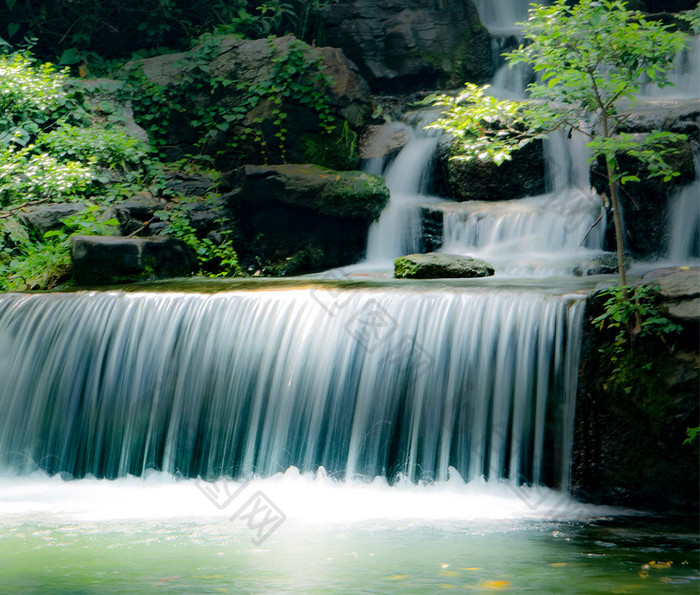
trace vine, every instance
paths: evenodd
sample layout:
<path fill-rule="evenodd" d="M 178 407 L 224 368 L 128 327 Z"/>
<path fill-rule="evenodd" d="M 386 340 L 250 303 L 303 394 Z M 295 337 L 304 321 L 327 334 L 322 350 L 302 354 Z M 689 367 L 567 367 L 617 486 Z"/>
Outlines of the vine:
<path fill-rule="evenodd" d="M 136 118 L 148 131 L 158 149 L 165 150 L 174 114 L 188 114 L 186 123 L 193 131 L 193 146 L 203 154 L 213 145 L 221 145 L 216 154 L 241 151 L 251 142 L 259 148 L 266 160 L 273 154 L 269 141 L 274 140 L 281 160 L 286 161 L 288 133 L 286 122 L 289 115 L 287 107 L 297 105 L 310 108 L 316 113 L 322 133 L 329 134 L 336 129 L 336 124 L 324 91 L 331 81 L 323 70 L 321 57 L 309 57 L 309 46 L 298 40 L 291 41 L 285 52 L 279 52 L 273 37 L 267 41 L 272 65 L 269 77 L 251 85 L 249 81 L 233 80 L 211 74 L 210 64 L 220 53 L 220 38 L 214 35 L 205 35 L 200 38 L 201 43 L 176 64 L 180 71 L 177 80 L 172 84 L 165 86 L 149 81 L 141 69 L 130 69 L 122 100 L 131 100 Z M 229 86 L 241 97 L 234 105 L 217 102 Z M 265 102 L 271 105 L 270 115 L 249 118 L 249 113 Z M 267 121 L 272 127 L 273 135 L 266 135 L 262 125 Z M 224 134 L 227 138 L 223 143 L 217 142 Z"/>

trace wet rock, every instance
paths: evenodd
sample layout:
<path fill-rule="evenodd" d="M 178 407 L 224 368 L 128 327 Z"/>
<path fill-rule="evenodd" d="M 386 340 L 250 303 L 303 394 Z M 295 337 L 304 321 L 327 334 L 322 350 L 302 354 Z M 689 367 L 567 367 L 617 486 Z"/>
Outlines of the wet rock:
<path fill-rule="evenodd" d="M 649 271 L 642 279 L 642 283 L 653 285 L 657 287 L 660 295 L 664 300 L 668 315 L 676 320 L 696 323 L 700 322 L 700 267 L 680 266 L 682 267 L 668 267 Z"/>
<path fill-rule="evenodd" d="M 381 125 L 373 125 L 365 127 L 359 141 L 360 157 L 363 159 L 372 159 L 383 158 L 399 150 L 408 143 L 411 137 L 411 133 L 408 126 L 399 122 L 393 122 L 393 123 Z"/>
<path fill-rule="evenodd" d="M 413 254 L 397 258 L 394 264 L 394 278 L 423 279 L 450 278 L 470 278 L 492 276 L 495 271 L 493 267 L 484 261 L 472 258 L 434 252 L 425 254 Z"/>
<path fill-rule="evenodd" d="M 515 152 L 511 161 L 507 161 L 498 166 L 493 161 L 474 159 L 468 161 L 452 159 L 456 152 L 454 141 L 449 137 L 444 137 L 439 144 L 437 155 L 437 192 L 459 201 L 474 200 L 496 201 L 513 199 L 542 194 L 546 191 L 544 154 L 541 141 L 536 141 Z"/>
<path fill-rule="evenodd" d="M 343 49 L 347 56 L 358 65 L 361 73 L 370 83 L 374 92 L 419 89 L 432 89 L 442 86 L 459 86 L 465 81 L 486 82 L 492 73 L 490 36 L 480 22 L 472 0 L 341 0 L 330 5 L 326 18 L 326 37 L 329 44 Z"/>
<path fill-rule="evenodd" d="M 134 281 L 144 279 L 186 276 L 195 272 L 197 267 L 196 260 L 184 242 L 170 238 L 157 238 L 151 239 L 96 236 L 74 236 L 71 240 L 71 258 L 74 280 L 80 285 L 90 286 Z"/>
<path fill-rule="evenodd" d="M 574 275 L 579 277 L 604 274 L 617 274 L 618 270 L 617 261 L 617 255 L 613 253 L 598 256 L 590 260 L 583 262 L 574 269 Z M 625 257 L 625 266 L 628 268 L 632 261 L 630 257 Z"/>
<path fill-rule="evenodd" d="M 622 124 L 621 130 L 625 132 L 650 132 L 656 130 L 664 130 L 688 135 L 690 141 L 700 142 L 700 111 L 697 100 L 657 100 L 655 101 L 641 101 L 635 105 L 629 116 Z"/>
<path fill-rule="evenodd" d="M 626 155 L 618 155 L 618 162 L 620 170 L 639 177 L 642 182 L 632 182 L 625 184 L 620 195 L 620 200 L 626 236 L 625 241 L 626 250 L 634 257 L 648 260 L 664 256 L 667 248 L 668 230 L 669 198 L 679 187 L 692 182 L 695 176 L 695 167 L 691 142 L 681 142 L 678 146 L 679 151 L 674 155 L 667 156 L 666 161 L 680 174 L 667 183 L 660 176 L 649 178 L 647 169 L 637 160 Z M 647 111 L 641 106 L 625 124 L 626 132 L 637 133 L 641 136 L 652 129 L 673 130 L 679 132 L 688 132 L 678 129 L 678 117 L 672 116 L 655 118 L 659 113 L 667 114 L 666 109 L 660 112 L 656 109 Z M 591 181 L 600 194 L 608 194 L 607 169 L 604 158 L 600 158 L 591 166 Z M 608 217 L 608 224 L 605 249 L 614 250 L 614 234 L 612 217 Z M 698 128 L 697 117 L 700 113 L 695 102 L 695 111 L 688 113 L 689 122 L 694 118 L 694 128 Z"/>
<path fill-rule="evenodd" d="M 660 287 L 661 304 L 681 327 L 682 331 L 665 335 L 663 342 L 653 333 L 637 336 L 633 348 L 623 345 L 617 350 L 617 329 L 602 329 L 591 321 L 603 313 L 607 296 L 595 293 L 588 298 L 584 322 L 575 417 L 575 436 L 572 472 L 572 494 L 583 501 L 658 510 L 697 510 L 700 491 L 697 462 L 699 444 L 685 445 L 686 429 L 699 424 L 698 390 L 700 357 L 699 352 L 700 270 L 686 267 L 650 271 L 642 280 L 645 285 Z"/>

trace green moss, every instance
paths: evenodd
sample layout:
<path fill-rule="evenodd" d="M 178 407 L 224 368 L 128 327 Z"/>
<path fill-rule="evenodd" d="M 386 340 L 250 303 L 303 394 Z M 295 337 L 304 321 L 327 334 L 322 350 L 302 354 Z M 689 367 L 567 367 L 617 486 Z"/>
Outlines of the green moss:
<path fill-rule="evenodd" d="M 360 159 L 356 146 L 357 134 L 346 125 L 339 130 L 328 133 L 310 133 L 302 134 L 300 140 L 301 150 L 304 162 L 320 165 L 332 169 L 344 171 L 355 170 L 359 165 Z"/>
<path fill-rule="evenodd" d="M 492 276 L 495 270 L 486 262 L 476 259 L 440 253 L 429 253 L 425 254 L 414 254 L 401 257 L 394 261 L 394 278 L 424 279 L 441 278 L 472 278 Z"/>

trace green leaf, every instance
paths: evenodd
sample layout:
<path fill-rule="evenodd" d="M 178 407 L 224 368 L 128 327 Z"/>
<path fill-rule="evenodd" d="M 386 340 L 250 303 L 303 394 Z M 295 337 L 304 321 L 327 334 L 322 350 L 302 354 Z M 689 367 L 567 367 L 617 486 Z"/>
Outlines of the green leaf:
<path fill-rule="evenodd" d="M 73 65 L 79 63 L 82 59 L 80 52 L 75 48 L 70 48 L 63 51 L 59 59 L 59 63 L 63 65 Z"/>

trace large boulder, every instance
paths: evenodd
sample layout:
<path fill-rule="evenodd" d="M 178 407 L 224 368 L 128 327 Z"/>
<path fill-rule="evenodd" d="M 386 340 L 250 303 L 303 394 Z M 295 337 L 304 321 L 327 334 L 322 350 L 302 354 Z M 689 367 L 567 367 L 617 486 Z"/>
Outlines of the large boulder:
<path fill-rule="evenodd" d="M 456 142 L 446 135 L 440 142 L 437 154 L 437 191 L 441 194 L 459 201 L 474 200 L 499 201 L 539 195 L 546 191 L 545 165 L 542 142 L 536 141 L 513 153 L 512 160 L 504 162 L 500 166 L 491 160 L 472 159 L 467 161 L 452 158 L 456 155 Z"/>
<path fill-rule="evenodd" d="M 357 171 L 341 172 L 310 164 L 287 164 L 283 165 L 247 165 L 239 169 L 242 201 L 257 207 L 267 206 L 276 202 L 291 206 L 310 210 L 325 215 L 355 219 L 373 220 L 377 219 L 388 200 L 389 194 L 383 179 L 371 174 Z"/>
<path fill-rule="evenodd" d="M 326 19 L 326 39 L 329 44 L 343 49 L 347 56 L 359 66 L 361 74 L 369 81 L 373 91 L 388 91 L 436 88 L 440 86 L 461 85 L 465 81 L 486 82 L 492 73 L 490 36 L 481 23 L 472 0 L 340 0 L 329 7 Z"/>
<path fill-rule="evenodd" d="M 246 155 L 247 160 L 282 160 L 302 163 L 309 155 L 326 154 L 325 146 L 332 137 L 334 153 L 341 153 L 352 144 L 341 141 L 343 122 L 352 130 L 360 127 L 372 111 L 368 85 L 359 74 L 355 65 L 338 49 L 331 47 L 311 47 L 292 36 L 271 39 L 243 40 L 235 36 L 221 36 L 187 52 L 168 54 L 129 63 L 126 68 L 130 72 L 141 72 L 148 84 L 171 90 L 182 89 L 181 105 L 186 109 L 182 114 L 173 113 L 168 125 L 167 142 L 173 152 L 186 153 L 195 142 L 203 143 L 209 153 L 225 151 Z M 229 81 L 212 92 L 203 84 L 200 92 L 187 85 L 193 73 L 203 68 L 206 73 L 203 83 L 211 79 Z M 201 124 L 193 114 L 198 113 L 226 114 L 228 118 L 220 118 L 208 130 L 206 138 L 201 137 Z M 336 120 L 336 129 L 331 135 L 321 135 L 319 106 Z M 286 68 L 283 78 L 271 85 L 272 81 L 280 78 L 280 68 Z M 279 113 L 285 113 L 283 134 Z M 236 149 L 228 142 L 236 136 Z M 291 61 L 287 66 L 280 66 L 286 59 Z M 280 141 L 280 134 L 285 137 L 283 146 Z M 290 93 L 280 93 L 285 86 Z M 309 101 L 316 94 L 317 100 Z"/>
<path fill-rule="evenodd" d="M 195 272 L 197 268 L 196 260 L 184 242 L 170 238 L 155 238 L 151 239 L 96 236 L 74 236 L 71 240 L 71 259 L 74 279 L 78 284 L 91 286 L 124 282 L 144 279 L 186 276 Z"/>
<path fill-rule="evenodd" d="M 289 266 L 274 268 L 287 274 L 346 265 L 358 260 L 364 252 L 367 231 L 371 221 L 377 218 L 388 201 L 389 193 L 383 180 L 377 176 L 362 172 L 341 172 L 313 165 L 247 165 L 238 169 L 226 182 L 233 189 L 227 196 L 230 207 L 235 213 L 245 239 L 242 243 L 260 268 L 270 268 L 273 263 L 288 262 Z"/>
<path fill-rule="evenodd" d="M 429 253 L 425 254 L 412 254 L 397 258 L 394 264 L 394 278 L 423 279 L 450 278 L 468 278 L 485 277 L 494 275 L 494 268 L 486 262 L 472 258 L 440 253 Z"/>

